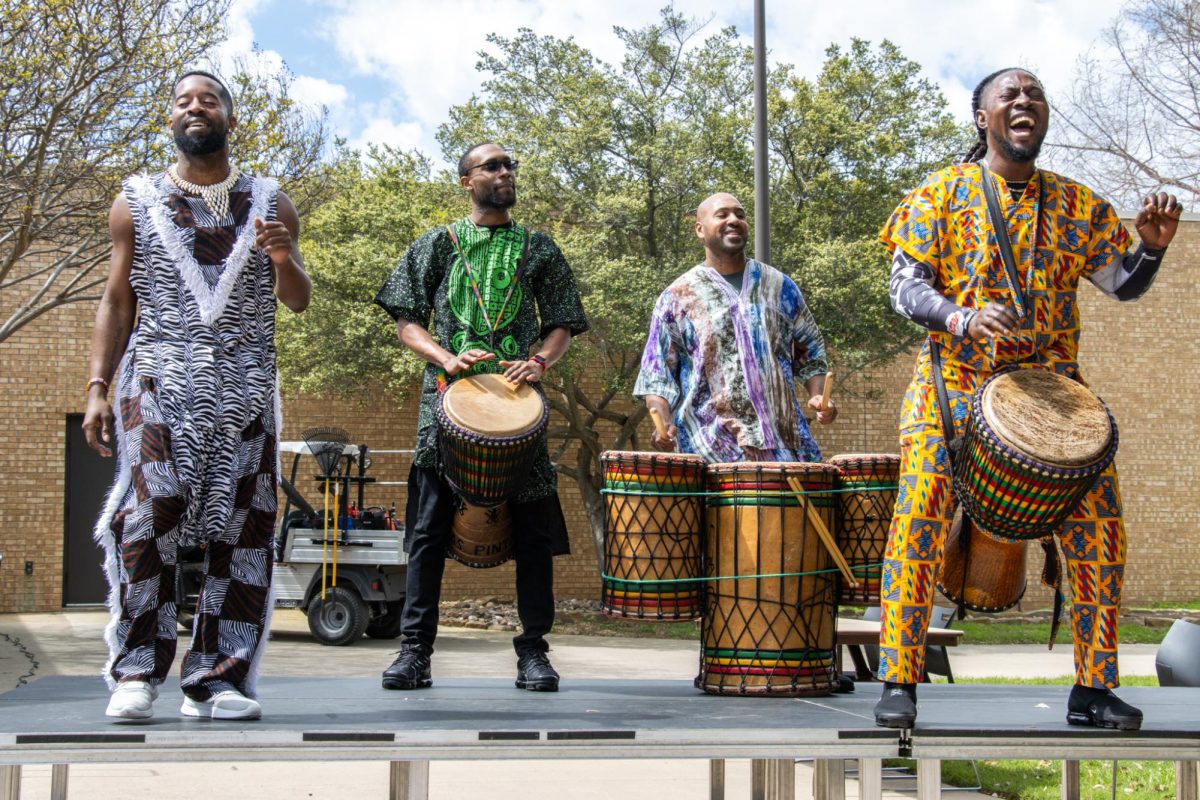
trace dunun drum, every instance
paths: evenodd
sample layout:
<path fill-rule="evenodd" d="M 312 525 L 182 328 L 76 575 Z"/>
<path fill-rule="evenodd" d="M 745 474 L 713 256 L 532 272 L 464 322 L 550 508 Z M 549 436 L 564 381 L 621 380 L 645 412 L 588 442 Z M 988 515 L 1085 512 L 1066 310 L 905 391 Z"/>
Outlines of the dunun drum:
<path fill-rule="evenodd" d="M 709 465 L 708 474 L 705 611 L 701 631 L 702 653 L 697 687 L 710 694 L 800 696 L 829 694 L 835 685 L 836 581 L 832 558 L 815 531 L 814 515 L 832 532 L 835 518 L 837 469 L 829 464 L 752 462 Z M 805 493 L 796 495 L 787 478 L 799 479 Z"/>
<path fill-rule="evenodd" d="M 991 536 L 972 525 L 969 534 L 969 549 L 965 552 L 961 545 L 961 538 L 964 532 L 962 508 L 957 512 L 945 544 L 937 588 L 946 598 L 970 611 L 992 613 L 1004 611 L 1016 605 L 1026 590 L 1027 541 L 1000 540 Z"/>
<path fill-rule="evenodd" d="M 455 496 L 451 543 L 448 552 L 453 559 L 471 568 L 488 568 L 497 566 L 509 560 L 513 556 L 512 520 L 508 503 L 490 507 L 477 506 L 466 503 L 461 497 Z"/>
<path fill-rule="evenodd" d="M 469 504 L 485 507 L 497 506 L 515 494 L 526 481 L 542 441 L 548 417 L 548 408 L 542 396 L 526 383 L 515 387 L 500 374 L 481 374 L 454 381 L 439 397 L 436 410 L 439 432 L 439 448 L 445 480 Z"/>
<path fill-rule="evenodd" d="M 963 450 L 956 461 L 954 483 L 958 498 L 975 524 L 995 536 L 1020 540 L 1035 539 L 1056 532 L 1114 458 L 1118 442 L 1116 423 L 1101 400 L 1081 384 L 1038 367 L 1001 371 L 988 378 L 974 394 L 966 425 Z"/>
<path fill-rule="evenodd" d="M 700 586 L 703 526 L 704 458 L 692 455 L 639 452 L 607 451 L 600 456 L 604 477 L 604 499 L 606 512 L 605 547 L 605 576 L 602 580 L 601 610 L 609 616 L 660 621 L 695 620 L 703 612 Z"/>
<path fill-rule="evenodd" d="M 889 454 L 845 454 L 831 457 L 828 462 L 839 469 L 838 516 L 838 544 L 859 584 L 856 588 L 839 578 L 839 603 L 844 604 L 879 603 L 881 570 L 888 534 L 896 500 L 900 468 L 900 456 Z"/>

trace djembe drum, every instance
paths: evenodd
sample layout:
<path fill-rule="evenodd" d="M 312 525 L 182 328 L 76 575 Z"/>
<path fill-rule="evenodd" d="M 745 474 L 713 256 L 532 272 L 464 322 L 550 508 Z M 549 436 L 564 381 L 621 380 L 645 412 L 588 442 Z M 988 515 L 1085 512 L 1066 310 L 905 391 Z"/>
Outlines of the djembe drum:
<path fill-rule="evenodd" d="M 454 516 L 458 526 L 451 538 L 450 553 L 455 559 L 474 567 L 494 566 L 506 560 L 511 552 L 511 520 L 506 525 L 507 511 L 487 513 L 517 493 L 527 480 L 539 448 L 542 444 L 548 416 L 548 408 L 541 394 L 527 384 L 514 385 L 499 374 L 480 374 L 456 380 L 439 396 L 436 410 L 440 454 L 444 478 L 464 503 L 463 510 Z M 460 541 L 465 549 L 457 549 Z"/>
<path fill-rule="evenodd" d="M 965 430 L 963 450 L 956 458 L 954 480 L 956 495 L 973 522 L 992 535 L 1012 539 L 1034 539 L 1055 533 L 1113 460 L 1118 442 L 1116 423 L 1102 401 L 1082 384 L 1039 367 L 1003 370 L 986 379 L 973 396 Z"/>
<path fill-rule="evenodd" d="M 835 518 L 837 469 L 829 464 L 750 462 L 709 465 L 708 476 L 705 607 L 701 631 L 702 653 L 697 687 L 710 694 L 801 696 L 830 694 L 835 684 L 836 582 L 830 552 L 817 533 L 818 524 L 831 532 Z M 797 495 L 788 479 L 798 480 L 803 493 Z"/>
<path fill-rule="evenodd" d="M 605 574 L 602 580 L 601 611 L 610 616 L 659 621 L 691 620 L 703 612 L 700 585 L 703 525 L 704 459 L 696 455 L 640 452 L 608 451 L 601 456 L 606 514 L 605 540 Z"/>
<path fill-rule="evenodd" d="M 856 588 L 843 580 L 839 582 L 839 604 L 872 604 L 880 601 L 879 588 L 883 558 L 897 494 L 900 466 L 900 456 L 888 454 L 845 454 L 831 457 L 828 462 L 839 470 L 838 513 L 838 544 L 859 584 Z"/>

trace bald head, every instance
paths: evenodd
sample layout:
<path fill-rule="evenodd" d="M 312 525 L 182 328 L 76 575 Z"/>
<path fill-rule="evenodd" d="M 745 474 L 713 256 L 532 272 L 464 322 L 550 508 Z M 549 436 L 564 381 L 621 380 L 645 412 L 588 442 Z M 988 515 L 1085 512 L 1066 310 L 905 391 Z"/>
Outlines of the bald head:
<path fill-rule="evenodd" d="M 698 219 L 711 215 L 719 208 L 731 208 L 743 209 L 737 198 L 731 194 L 722 192 L 718 192 L 710 196 L 701 202 L 696 210 L 696 215 Z"/>

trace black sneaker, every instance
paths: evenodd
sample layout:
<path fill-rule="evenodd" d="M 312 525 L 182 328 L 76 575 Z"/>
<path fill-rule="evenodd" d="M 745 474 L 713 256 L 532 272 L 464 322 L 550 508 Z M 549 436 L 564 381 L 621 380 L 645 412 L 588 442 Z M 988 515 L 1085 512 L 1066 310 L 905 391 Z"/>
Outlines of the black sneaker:
<path fill-rule="evenodd" d="M 1067 721 L 1073 725 L 1082 725 L 1121 730 L 1140 730 L 1144 716 L 1141 711 L 1118 698 L 1111 690 L 1075 685 L 1069 695 Z"/>
<path fill-rule="evenodd" d="M 425 648 L 418 645 L 402 647 L 394 661 L 382 674 L 382 688 L 396 690 L 408 690 L 431 687 L 432 683 L 431 676 L 431 652 Z"/>
<path fill-rule="evenodd" d="M 533 691 L 552 692 L 557 691 L 560 677 L 551 665 L 546 654 L 540 650 L 526 650 L 518 653 L 518 670 L 515 684 L 517 688 Z"/>
<path fill-rule="evenodd" d="M 877 726 L 888 728 L 911 728 L 915 723 L 917 711 L 916 704 L 916 686 L 912 684 L 902 684 L 887 682 L 884 686 L 882 696 L 876 705 L 874 711 Z"/>

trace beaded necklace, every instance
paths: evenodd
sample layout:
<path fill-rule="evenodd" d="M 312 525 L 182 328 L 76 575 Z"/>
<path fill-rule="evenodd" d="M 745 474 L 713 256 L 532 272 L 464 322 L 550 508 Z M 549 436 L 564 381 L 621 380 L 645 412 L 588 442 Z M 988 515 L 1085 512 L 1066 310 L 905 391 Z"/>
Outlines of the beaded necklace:
<path fill-rule="evenodd" d="M 218 219 L 223 219 L 229 215 L 229 193 L 242 174 L 236 166 L 231 165 L 229 174 L 226 179 L 218 183 L 207 185 L 196 184 L 182 178 L 179 173 L 177 164 L 172 164 L 167 170 L 168 177 L 179 189 L 194 196 L 199 196 Z"/>

